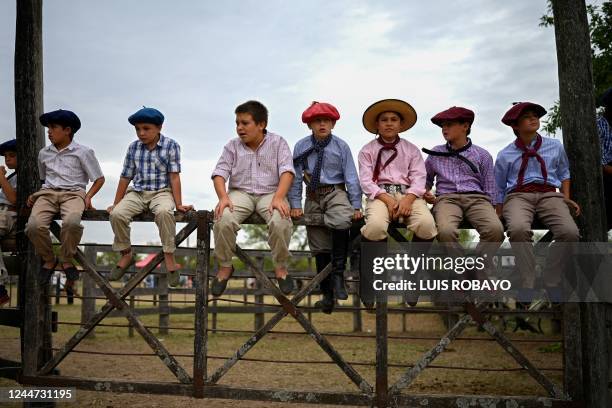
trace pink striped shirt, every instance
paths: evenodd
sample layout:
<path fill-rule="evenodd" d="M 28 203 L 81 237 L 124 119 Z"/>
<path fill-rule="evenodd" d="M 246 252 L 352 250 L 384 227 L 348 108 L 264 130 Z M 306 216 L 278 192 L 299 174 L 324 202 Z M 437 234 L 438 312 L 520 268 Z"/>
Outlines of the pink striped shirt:
<path fill-rule="evenodd" d="M 254 194 L 267 194 L 277 190 L 281 174 L 285 172 L 295 174 L 292 156 L 288 143 L 280 136 L 268 131 L 259 147 L 254 151 L 243 143 L 239 138 L 234 138 L 226 144 L 214 170 L 211 177 L 220 176 L 229 181 L 228 189 L 237 189 Z"/>
<path fill-rule="evenodd" d="M 404 139 L 400 139 L 400 142 L 396 146 L 398 153 L 397 157 L 385 168 L 380 171 L 379 177 L 377 182 L 371 181 L 379 150 L 383 147 L 375 139 L 368 143 L 362 148 L 358 156 L 359 174 L 360 184 L 365 195 L 372 200 L 378 195 L 386 191 L 378 186 L 381 184 L 400 184 L 410 186 L 406 193 L 411 193 L 418 197 L 422 197 L 425 191 L 426 171 L 424 161 L 420 151 L 415 145 Z M 388 158 L 394 153 L 390 150 L 384 150 L 381 156 L 381 163 L 385 163 Z"/>

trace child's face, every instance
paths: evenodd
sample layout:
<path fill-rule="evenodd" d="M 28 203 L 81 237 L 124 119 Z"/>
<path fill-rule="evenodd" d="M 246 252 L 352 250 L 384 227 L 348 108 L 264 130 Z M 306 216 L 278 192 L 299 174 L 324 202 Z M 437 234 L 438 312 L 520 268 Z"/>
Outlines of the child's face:
<path fill-rule="evenodd" d="M 263 131 L 267 125 L 264 123 L 256 123 L 250 113 L 237 113 L 236 116 L 236 131 L 243 143 L 248 144 L 255 141 L 259 138 L 263 136 Z"/>
<path fill-rule="evenodd" d="M 540 126 L 540 120 L 538 116 L 532 111 L 527 111 L 517 118 L 516 124 L 511 127 L 520 134 L 531 134 L 537 132 Z"/>
<path fill-rule="evenodd" d="M 455 121 L 444 121 L 442 124 L 442 133 L 444 138 L 447 142 L 452 143 L 462 138 L 466 137 L 469 124 Z"/>
<path fill-rule="evenodd" d="M 329 118 L 325 117 L 316 117 L 307 125 L 312 131 L 315 137 L 320 139 L 325 138 L 331 134 L 331 132 L 335 125 L 335 122 Z"/>
<path fill-rule="evenodd" d="M 16 152 L 10 151 L 6 151 L 4 155 L 5 164 L 7 168 L 11 169 L 15 169 L 17 166 L 17 156 Z"/>
<path fill-rule="evenodd" d="M 161 125 L 157 125 L 149 123 L 136 123 L 134 126 L 139 139 L 143 144 L 148 145 L 155 142 L 156 139 L 159 135 L 161 131 L 162 127 Z"/>
<path fill-rule="evenodd" d="M 70 136 L 71 132 L 71 127 L 65 127 L 61 125 L 57 124 L 49 124 L 48 129 L 48 137 L 52 144 L 57 145 L 69 144 L 71 140 Z"/>
<path fill-rule="evenodd" d="M 393 112 L 385 112 L 380 114 L 377 120 L 377 124 L 378 134 L 387 139 L 394 139 L 398 135 L 401 125 L 401 118 L 397 113 Z"/>

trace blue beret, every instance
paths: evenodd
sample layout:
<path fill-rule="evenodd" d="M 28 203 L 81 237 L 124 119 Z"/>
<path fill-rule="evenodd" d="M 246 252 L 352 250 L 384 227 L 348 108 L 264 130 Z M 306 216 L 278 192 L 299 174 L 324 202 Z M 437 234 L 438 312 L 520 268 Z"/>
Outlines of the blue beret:
<path fill-rule="evenodd" d="M 0 144 L 0 155 L 4 156 L 7 151 L 15 151 L 16 153 L 16 147 L 17 143 L 16 139 L 13 139 Z"/>
<path fill-rule="evenodd" d="M 608 107 L 612 106 L 612 87 L 606 90 L 602 95 L 600 99 L 601 105 L 602 106 L 604 106 Z"/>
<path fill-rule="evenodd" d="M 59 109 L 55 111 L 45 113 L 41 115 L 39 119 L 41 124 L 46 127 L 50 124 L 57 124 L 66 127 L 70 127 L 73 133 L 75 133 L 81 128 L 81 124 L 80 120 L 76 114 L 72 111 Z"/>
<path fill-rule="evenodd" d="M 153 124 L 158 126 L 162 125 L 164 121 L 164 117 L 162 113 L 156 109 L 152 108 L 144 107 L 138 111 L 130 116 L 128 120 L 130 124 L 134 125 L 138 123 L 148 123 Z"/>

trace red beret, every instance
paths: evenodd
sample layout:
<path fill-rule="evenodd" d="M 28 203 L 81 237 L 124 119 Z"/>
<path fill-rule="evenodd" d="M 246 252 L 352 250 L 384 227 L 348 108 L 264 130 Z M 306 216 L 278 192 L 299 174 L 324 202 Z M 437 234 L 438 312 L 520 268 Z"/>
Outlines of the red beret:
<path fill-rule="evenodd" d="M 466 108 L 454 106 L 444 111 L 440 112 L 430 119 L 433 123 L 441 127 L 443 122 L 448 121 L 458 121 L 467 122 L 471 125 L 473 123 L 475 115 L 474 112 Z"/>
<path fill-rule="evenodd" d="M 535 112 L 540 118 L 548 112 L 542 106 L 534 103 L 528 102 L 521 102 L 514 104 L 505 114 L 501 120 L 504 124 L 511 127 L 526 110 L 531 110 Z"/>
<path fill-rule="evenodd" d="M 319 117 L 325 117 L 330 119 L 336 121 L 341 117 L 337 109 L 331 104 L 322 102 L 322 103 L 314 101 L 316 102 L 312 102 L 311 106 L 304 111 L 302 115 L 302 123 L 310 123 L 314 118 Z"/>

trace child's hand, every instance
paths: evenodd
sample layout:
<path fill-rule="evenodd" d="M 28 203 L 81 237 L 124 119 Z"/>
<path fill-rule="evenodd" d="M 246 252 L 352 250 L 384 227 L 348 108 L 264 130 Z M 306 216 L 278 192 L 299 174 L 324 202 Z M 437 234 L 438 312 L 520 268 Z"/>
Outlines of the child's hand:
<path fill-rule="evenodd" d="M 581 209 L 579 205 L 577 203 L 570 199 L 565 199 L 565 201 L 568 206 L 573 217 L 577 217 L 581 215 Z"/>
<path fill-rule="evenodd" d="M 95 209 L 92 205 L 92 201 L 91 197 L 90 197 L 86 195 L 84 199 L 85 203 L 85 209 L 88 210 L 95 210 Z"/>
<path fill-rule="evenodd" d="M 422 198 L 429 204 L 435 204 L 436 197 L 435 196 L 430 190 L 426 191 Z"/>
<path fill-rule="evenodd" d="M 225 208 L 229 208 L 230 212 L 233 212 L 233 204 L 229 198 L 229 196 L 225 195 L 225 197 L 221 198 L 214 211 L 215 217 L 216 220 L 220 219 L 222 215 Z"/>
<path fill-rule="evenodd" d="M 112 205 L 111 205 L 106 209 L 107 213 L 111 214 L 115 206 L 114 204 Z"/>
<path fill-rule="evenodd" d="M 177 208 L 178 211 L 184 213 L 185 213 L 194 209 L 194 206 L 192 205 L 178 205 Z"/>
<path fill-rule="evenodd" d="M 5 167 L 0 165 L 0 177 L 4 178 L 6 175 L 7 171 Z"/>
<path fill-rule="evenodd" d="M 363 218 L 363 214 L 360 209 L 355 209 L 353 216 L 353 220 L 359 220 Z"/>
<path fill-rule="evenodd" d="M 303 214 L 303 210 L 300 208 L 295 208 L 290 210 L 290 214 L 291 218 L 298 218 L 302 216 Z"/>
<path fill-rule="evenodd" d="M 271 216 L 272 214 L 274 209 L 278 210 L 282 217 L 285 218 L 289 218 L 290 216 L 290 209 L 287 203 L 284 199 L 274 197 L 271 202 L 269 207 L 268 208 Z"/>
<path fill-rule="evenodd" d="M 32 207 L 33 206 L 35 201 L 33 195 L 33 194 L 27 197 L 26 204 L 28 207 Z"/>
<path fill-rule="evenodd" d="M 404 196 L 399 202 L 399 204 L 396 211 L 396 215 L 399 217 L 407 217 L 411 215 L 413 202 L 408 196 Z"/>

